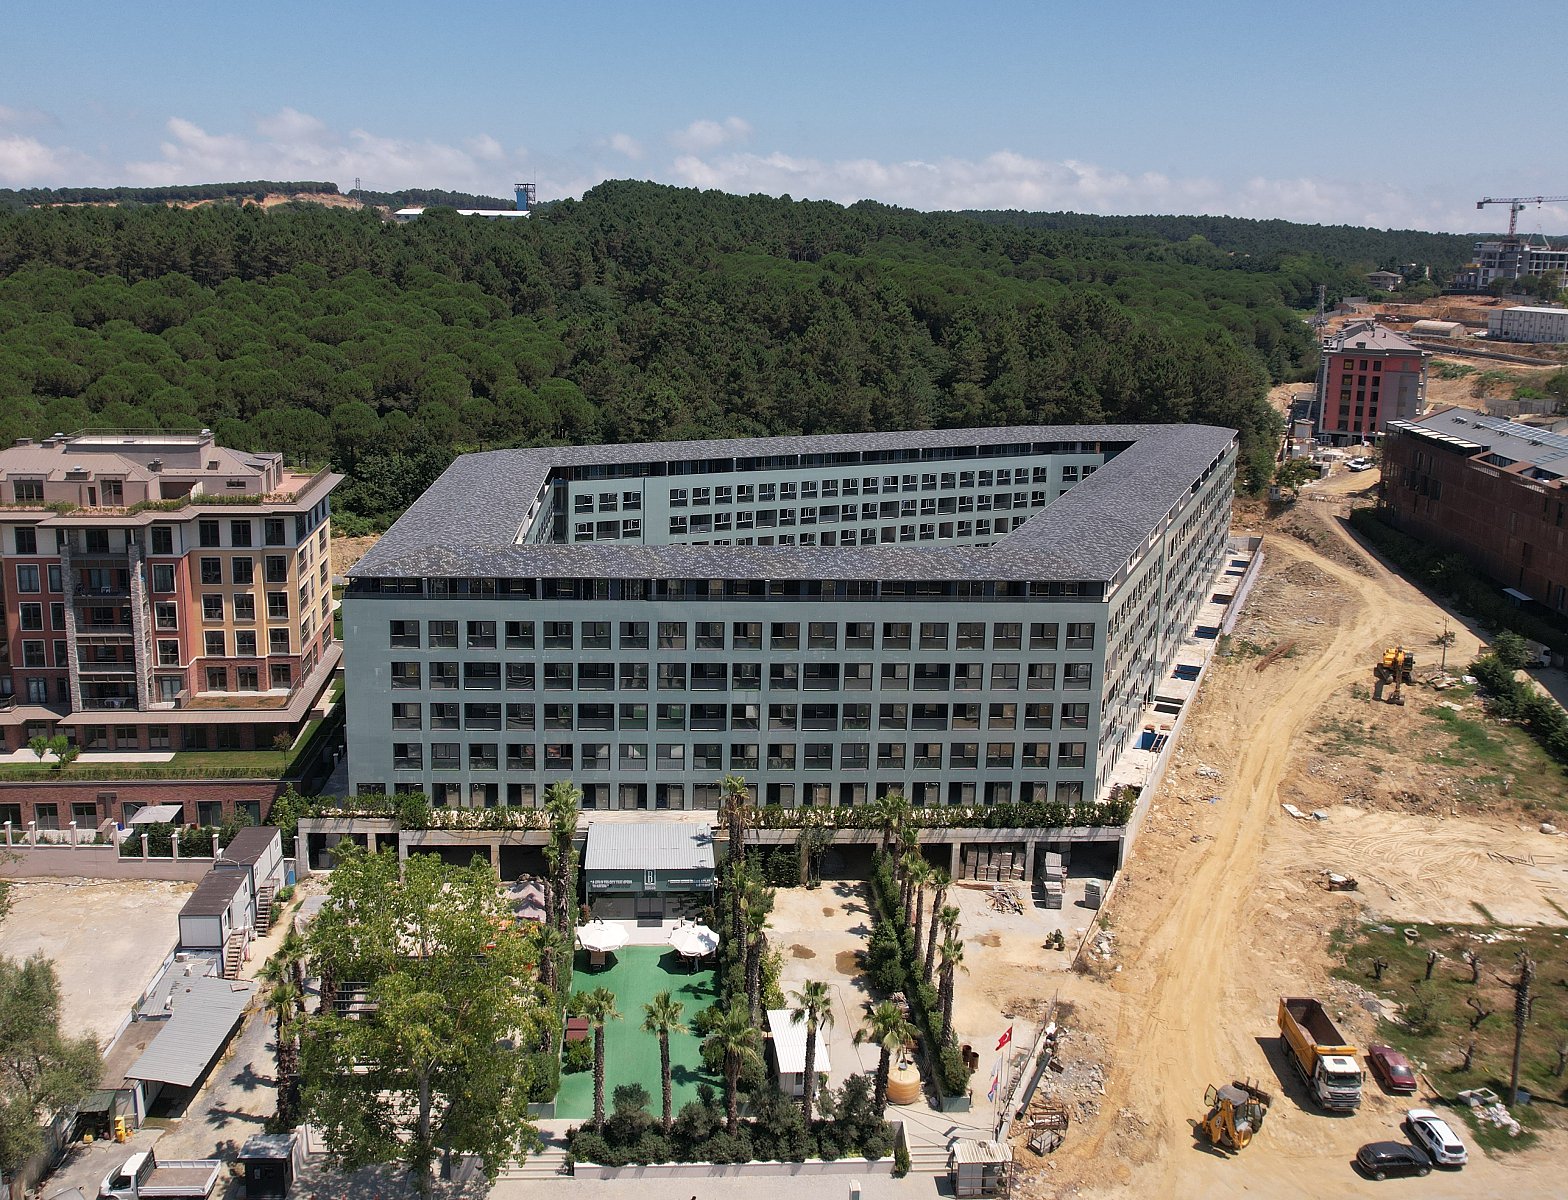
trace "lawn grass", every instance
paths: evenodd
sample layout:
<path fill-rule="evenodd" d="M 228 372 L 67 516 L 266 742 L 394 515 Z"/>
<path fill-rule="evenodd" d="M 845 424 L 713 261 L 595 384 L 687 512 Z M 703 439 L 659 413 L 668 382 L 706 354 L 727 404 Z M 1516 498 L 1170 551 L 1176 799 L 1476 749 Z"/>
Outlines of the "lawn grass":
<path fill-rule="evenodd" d="M 1460 1090 L 1489 1086 L 1507 1101 L 1514 1033 L 1514 990 L 1510 985 L 1518 976 L 1517 952 L 1527 949 L 1535 965 L 1532 1015 L 1524 1036 L 1520 1085 L 1532 1094 L 1533 1103 L 1511 1111 L 1527 1130 L 1517 1139 L 1485 1122 L 1475 1122 L 1463 1104 L 1457 1107 L 1480 1145 L 1492 1149 L 1520 1149 L 1534 1141 L 1541 1127 L 1568 1125 L 1568 1076 L 1556 1076 L 1558 1046 L 1568 1042 L 1568 987 L 1561 982 L 1568 971 L 1568 938 L 1559 928 L 1503 927 L 1492 924 L 1416 926 L 1418 937 L 1411 943 L 1399 929 L 1384 933 L 1385 926 L 1363 925 L 1334 933 L 1329 946 L 1341 963 L 1334 974 L 1401 1006 L 1396 1019 L 1379 1021 L 1378 1037 L 1407 1054 L 1440 1096 L 1452 1101 Z M 1481 955 L 1481 980 L 1472 986 L 1470 968 L 1461 955 L 1468 948 Z M 1460 1070 L 1466 1045 L 1473 1039 L 1477 1044 L 1470 1071 Z M 1424 979 L 1429 949 L 1441 954 L 1429 982 Z M 1471 1030 L 1476 1013 L 1465 1001 L 1474 999 L 1488 1014 Z M 1387 960 L 1381 982 L 1374 978 L 1373 959 Z"/>
<path fill-rule="evenodd" d="M 598 970 L 588 969 L 586 953 L 578 951 L 574 964 L 573 993 L 581 993 L 605 986 L 614 992 L 620 1019 L 609 1022 L 605 1037 L 605 1103 L 608 1110 L 615 1087 L 627 1083 L 641 1084 L 651 1097 L 650 1112 L 656 1116 L 662 1112 L 662 1086 L 658 1037 L 642 1031 L 643 1007 L 658 992 L 668 990 L 685 1006 L 682 1022 L 688 1026 L 697 1013 L 713 1004 L 717 997 L 713 970 L 689 971 L 684 961 L 668 947 L 633 947 L 614 952 L 611 966 Z M 698 1085 L 705 1082 L 720 1090 L 723 1081 L 703 1071 L 700 1039 L 687 1031 L 670 1037 L 674 1111 L 697 1097 Z M 593 1105 L 592 1070 L 563 1075 L 556 1101 L 556 1116 L 573 1119 L 591 1118 Z"/>
<path fill-rule="evenodd" d="M 1564 770 L 1524 729 L 1478 714 L 1473 716 L 1433 703 L 1422 714 L 1430 720 L 1424 742 L 1428 747 L 1422 762 L 1476 773 L 1470 782 L 1491 792 L 1505 792 L 1526 811 L 1556 813 L 1568 809 L 1564 786 Z M 1466 686 L 1443 693 L 1457 703 L 1474 703 L 1475 688 Z"/>

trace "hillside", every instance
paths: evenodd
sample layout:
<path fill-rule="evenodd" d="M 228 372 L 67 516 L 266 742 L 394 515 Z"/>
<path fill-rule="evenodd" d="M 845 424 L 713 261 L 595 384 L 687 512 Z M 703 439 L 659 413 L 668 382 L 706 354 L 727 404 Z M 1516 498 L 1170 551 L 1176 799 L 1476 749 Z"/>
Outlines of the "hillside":
<path fill-rule="evenodd" d="M 307 205 L 67 207 L 0 213 L 0 437 L 100 426 L 211 426 L 231 445 L 281 448 L 294 460 L 333 463 L 350 477 L 339 497 L 345 527 L 369 532 L 391 520 L 459 450 L 505 445 L 1084 420 L 1209 421 L 1241 429 L 1254 486 L 1270 473 L 1277 418 L 1264 399 L 1269 382 L 1310 376 L 1317 349 L 1299 314 L 1321 281 L 1335 294 L 1357 287 L 1355 273 L 1307 244 L 1266 264 L 1188 240 L 1026 227 L 865 203 L 843 206 L 616 182 L 546 208 L 528 223 L 475 221 L 437 212 L 407 226 L 386 223 L 375 213 Z"/>

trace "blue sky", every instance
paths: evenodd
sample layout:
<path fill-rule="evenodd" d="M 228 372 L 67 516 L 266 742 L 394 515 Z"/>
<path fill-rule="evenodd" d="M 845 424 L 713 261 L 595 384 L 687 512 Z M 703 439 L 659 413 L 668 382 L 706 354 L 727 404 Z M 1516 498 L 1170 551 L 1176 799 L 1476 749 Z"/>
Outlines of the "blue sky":
<path fill-rule="evenodd" d="M 249 178 L 319 178 L 380 189 L 431 185 L 505 195 L 516 178 L 537 180 L 541 199 L 578 194 L 605 178 L 638 177 L 685 185 L 851 201 L 864 197 L 920 208 L 1008 207 L 1116 213 L 1199 212 L 1461 231 L 1498 227 L 1505 210 L 1475 211 L 1481 195 L 1568 194 L 1568 76 L 1556 60 L 1568 25 L 1563 0 L 1403 4 L 1234 0 L 995 3 L 596 3 L 284 2 L 14 4 L 6 16 L 7 65 L 0 77 L 0 186 L 196 182 Z M 1521 229 L 1568 230 L 1568 204 L 1524 212 Z"/>

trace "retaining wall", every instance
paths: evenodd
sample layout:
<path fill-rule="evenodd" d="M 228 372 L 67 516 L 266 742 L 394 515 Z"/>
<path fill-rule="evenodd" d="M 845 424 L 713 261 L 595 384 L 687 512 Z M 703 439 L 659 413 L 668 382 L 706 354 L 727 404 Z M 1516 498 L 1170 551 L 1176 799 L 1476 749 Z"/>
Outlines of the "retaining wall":
<path fill-rule="evenodd" d="M 212 866 L 212 858 L 123 858 L 115 845 L 26 845 L 14 844 L 8 847 L 0 846 L 0 878 L 77 878 L 153 880 L 195 882 L 200 880 Z"/>

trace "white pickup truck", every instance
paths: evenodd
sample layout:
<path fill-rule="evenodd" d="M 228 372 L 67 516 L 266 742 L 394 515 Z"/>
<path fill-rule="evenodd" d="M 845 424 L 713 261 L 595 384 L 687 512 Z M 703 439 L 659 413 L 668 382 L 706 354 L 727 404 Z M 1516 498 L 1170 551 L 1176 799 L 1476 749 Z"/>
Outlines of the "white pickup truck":
<path fill-rule="evenodd" d="M 158 1161 L 152 1150 L 131 1155 L 120 1167 L 106 1176 L 100 1187 L 99 1200 L 201 1200 L 211 1195 L 223 1165 L 220 1159 Z"/>

